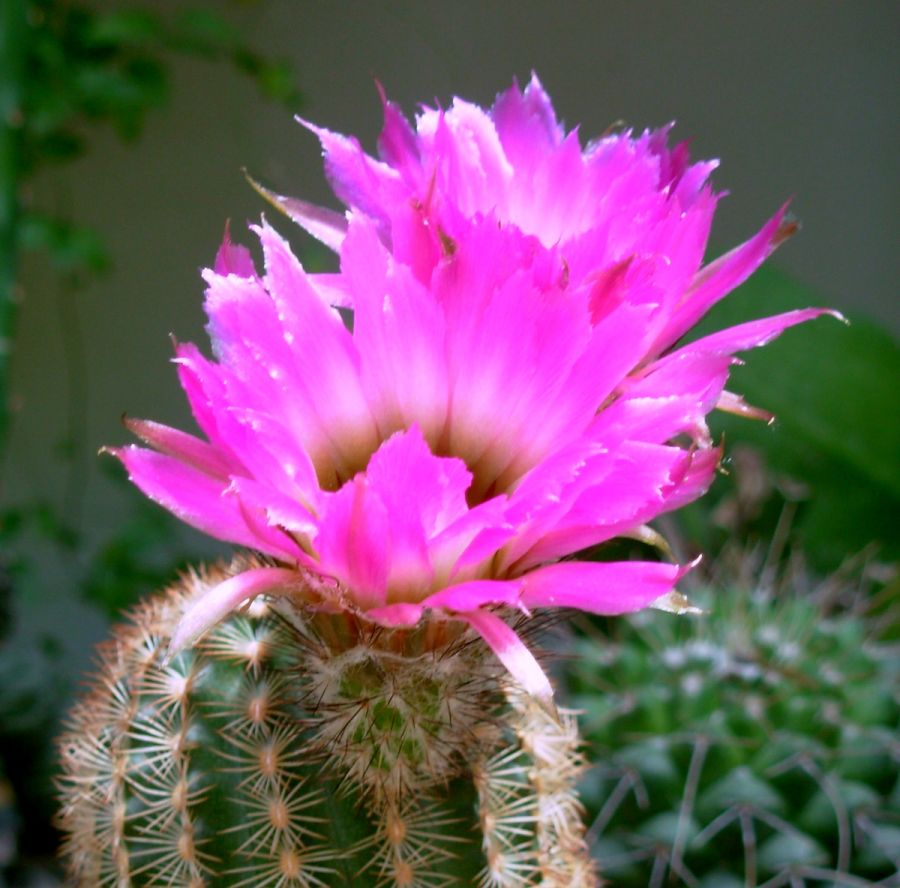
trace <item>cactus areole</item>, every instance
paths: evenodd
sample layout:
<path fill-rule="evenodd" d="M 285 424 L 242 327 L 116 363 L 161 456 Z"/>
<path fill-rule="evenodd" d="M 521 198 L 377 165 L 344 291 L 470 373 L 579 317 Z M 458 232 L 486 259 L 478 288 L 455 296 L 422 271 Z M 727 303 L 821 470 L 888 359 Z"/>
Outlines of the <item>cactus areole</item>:
<path fill-rule="evenodd" d="M 487 111 L 458 99 L 446 110 L 424 109 L 413 126 L 386 99 L 378 159 L 349 138 L 307 124 L 322 142 L 327 175 L 347 210 L 344 215 L 258 188 L 268 200 L 339 255 L 339 273 L 310 275 L 269 224 L 257 226 L 265 271 L 227 236 L 204 280 L 213 360 L 188 343 L 175 346 L 180 379 L 203 438 L 142 419 L 126 423 L 146 445 L 112 449 L 145 493 L 194 527 L 259 554 L 197 577 L 138 610 L 106 651 L 95 689 L 76 712 L 64 744 L 67 853 L 75 879 L 84 885 L 381 885 L 590 886 L 596 881 L 585 851 L 571 785 L 578 761 L 572 717 L 556 710 L 549 681 L 527 642 L 544 611 L 564 607 L 615 615 L 653 606 L 678 612 L 690 609 L 674 588 L 688 566 L 648 561 L 598 563 L 572 557 L 619 535 L 656 539 L 646 522 L 701 495 L 714 477 L 720 455 L 705 422 L 713 407 L 764 417 L 724 387 L 736 352 L 763 345 L 788 327 L 822 314 L 809 308 L 751 322 L 675 346 L 699 318 L 757 267 L 793 229 L 780 210 L 752 239 L 704 267 L 703 258 L 717 198 L 707 180 L 716 163 L 691 163 L 685 145 L 668 146 L 668 131 L 610 134 L 582 150 L 576 132 L 566 134 L 538 80 L 512 85 Z"/>

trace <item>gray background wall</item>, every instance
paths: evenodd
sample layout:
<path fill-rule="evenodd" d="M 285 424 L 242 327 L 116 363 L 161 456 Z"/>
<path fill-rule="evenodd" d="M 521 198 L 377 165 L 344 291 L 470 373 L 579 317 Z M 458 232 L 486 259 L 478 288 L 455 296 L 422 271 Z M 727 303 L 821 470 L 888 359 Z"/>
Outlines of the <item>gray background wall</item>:
<path fill-rule="evenodd" d="M 420 100 L 447 103 L 455 93 L 485 104 L 516 75 L 523 81 L 536 69 L 566 122 L 590 137 L 620 118 L 638 128 L 678 120 L 676 135 L 692 138 L 695 156 L 723 158 L 714 181 L 733 195 L 721 204 L 713 239 L 724 248 L 749 236 L 787 196 L 805 228 L 778 253 L 777 263 L 820 290 L 824 301 L 853 314 L 865 311 L 900 333 L 897 297 L 898 105 L 900 14 L 893 2 L 525 2 L 466 2 L 316 3 L 277 1 L 228 10 L 259 50 L 292 60 L 305 98 L 304 115 L 333 128 L 357 134 L 372 148 L 381 121 L 373 77 L 411 114 Z M 60 502 L 69 490 L 71 516 L 94 540 L 105 537 L 126 514 L 122 496 L 97 472 L 97 447 L 127 439 L 118 422 L 122 411 L 183 425 L 189 422 L 170 360 L 169 334 L 203 342 L 199 267 L 211 261 L 228 217 L 236 234 L 264 209 L 238 172 L 243 166 L 283 190 L 317 201 L 329 201 L 316 141 L 280 109 L 259 99 L 253 86 L 224 66 L 179 61 L 171 106 L 151 116 L 144 139 L 129 149 L 106 133 L 78 165 L 39 183 L 39 196 L 101 231 L 117 263 L 111 274 L 71 297 L 37 261 L 27 265 L 13 387 L 19 408 L 4 496 L 13 501 L 37 494 Z M 44 624 L 69 628 L 77 616 L 59 596 L 48 594 L 36 610 Z M 68 423 L 78 431 L 73 458 L 67 462 L 55 455 Z M 66 565 L 47 563 L 51 583 L 65 583 Z"/>

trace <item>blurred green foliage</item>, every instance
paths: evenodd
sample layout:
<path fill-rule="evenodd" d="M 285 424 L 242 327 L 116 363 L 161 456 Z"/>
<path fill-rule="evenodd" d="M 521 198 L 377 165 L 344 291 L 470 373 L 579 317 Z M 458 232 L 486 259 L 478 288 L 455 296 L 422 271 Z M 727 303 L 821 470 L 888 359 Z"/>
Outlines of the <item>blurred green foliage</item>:
<path fill-rule="evenodd" d="M 0 447 L 0 466 L 9 430 L 8 377 L 21 289 L 17 279 L 21 251 L 36 251 L 58 274 L 64 299 L 77 298 L 78 290 L 93 276 L 104 273 L 113 261 L 102 238 L 76 218 L 55 213 L 37 204 L 30 184 L 45 170 L 72 162 L 89 150 L 99 128 L 112 128 L 126 143 L 139 138 L 151 112 L 165 105 L 172 91 L 172 61 L 186 55 L 229 65 L 255 82 L 263 96 L 296 110 L 301 100 L 290 65 L 256 51 L 222 11 L 168 4 L 106 8 L 67 0 L 4 0 L 0 9 Z M 0 885 L 52 884 L 52 863 L 39 861 L 52 853 L 56 839 L 48 824 L 54 807 L 51 776 L 55 756 L 52 745 L 62 707 L 72 694 L 74 677 L 61 664 L 59 647 L 47 636 L 30 646 L 14 643 L 15 616 L 25 592 L 39 582 L 42 553 L 58 552 L 70 569 L 65 594 L 80 596 L 111 618 L 142 595 L 172 579 L 187 557 L 173 518 L 149 503 L 127 484 L 120 469 L 112 466 L 130 513 L 116 534 L 89 552 L 65 505 L 37 499 L 0 508 L 0 637 L 13 636 L 0 647 L 0 760 L 6 764 L 0 779 Z M 80 443 L 72 437 L 57 449 L 60 460 L 71 462 Z"/>
<path fill-rule="evenodd" d="M 566 647 L 574 654 L 566 675 L 573 704 L 584 713 L 581 722 L 593 767 L 585 776 L 581 794 L 588 808 L 592 849 L 606 877 L 622 888 L 674 885 L 714 888 L 766 885 L 846 885 L 889 884 L 900 863 L 900 766 L 895 752 L 900 719 L 900 667 L 895 648 L 883 640 L 883 629 L 898 619 L 896 601 L 890 620 L 871 616 L 867 583 L 856 573 L 820 584 L 802 573 L 783 574 L 779 583 L 766 584 L 758 552 L 721 563 L 716 584 L 694 596 L 708 610 L 704 616 L 679 618 L 651 611 L 614 621 L 595 621 Z"/>

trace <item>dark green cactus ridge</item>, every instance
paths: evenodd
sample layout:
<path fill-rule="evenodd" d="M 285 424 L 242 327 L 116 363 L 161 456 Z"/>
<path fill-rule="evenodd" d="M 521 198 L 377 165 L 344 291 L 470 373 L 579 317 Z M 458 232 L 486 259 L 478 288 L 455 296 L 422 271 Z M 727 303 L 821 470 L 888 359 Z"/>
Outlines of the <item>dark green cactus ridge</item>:
<path fill-rule="evenodd" d="M 847 610 L 828 614 L 823 595 L 778 593 L 736 587 L 709 596 L 706 616 L 679 620 L 649 612 L 616 624 L 613 639 L 580 639 L 572 671 L 572 688 L 592 758 L 599 763 L 582 781 L 593 850 L 615 886 L 717 888 L 757 886 L 855 886 L 896 883 L 900 865 L 900 663 L 896 649 L 875 640 L 868 620 Z"/>
<path fill-rule="evenodd" d="M 211 630 L 198 644 L 166 660 L 167 641 L 188 600 L 226 575 L 216 572 L 194 576 L 138 609 L 100 652 L 100 669 L 89 695 L 73 710 L 61 747 L 63 763 L 61 825 L 67 837 L 65 854 L 75 886 L 298 888 L 333 886 L 483 886 L 489 888 L 541 885 L 567 888 L 597 884 L 582 838 L 580 810 L 572 788 L 581 765 L 573 716 L 549 711 L 511 686 L 503 668 L 467 627 L 459 622 L 431 621 L 412 629 L 385 629 L 346 612 L 337 614 L 298 612 L 289 599 L 259 600 Z"/>

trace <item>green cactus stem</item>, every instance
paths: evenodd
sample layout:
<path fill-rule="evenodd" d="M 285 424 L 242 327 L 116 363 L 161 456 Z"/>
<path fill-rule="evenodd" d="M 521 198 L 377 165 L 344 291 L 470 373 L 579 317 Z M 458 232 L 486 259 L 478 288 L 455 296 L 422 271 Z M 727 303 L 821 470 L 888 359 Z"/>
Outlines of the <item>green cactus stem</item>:
<path fill-rule="evenodd" d="M 586 774 L 581 789 L 592 825 L 587 836 L 616 888 L 657 888 L 672 884 L 709 888 L 801 885 L 810 888 L 855 888 L 865 885 L 895 885 L 900 865 L 900 670 L 896 646 L 877 639 L 872 620 L 848 606 L 834 607 L 836 580 L 808 592 L 809 578 L 802 577 L 777 592 L 738 584 L 707 597 L 708 613 L 700 619 L 674 621 L 661 614 L 645 613 L 617 623 L 609 639 L 580 639 L 569 680 L 596 766 Z"/>
<path fill-rule="evenodd" d="M 411 629 L 384 629 L 349 613 L 301 612 L 285 601 L 259 599 L 209 632 L 198 644 L 166 662 L 165 651 L 173 627 L 190 599 L 228 574 L 219 568 L 193 575 L 139 608 L 100 650 L 100 668 L 86 697 L 74 709 L 61 742 L 64 854 L 75 886 L 190 886 L 309 888 L 324 886 L 449 886 L 585 888 L 598 884 L 584 842 L 580 808 L 572 789 L 581 765 L 573 714 L 553 711 L 519 691 L 480 640 L 463 623 L 433 620 Z"/>

